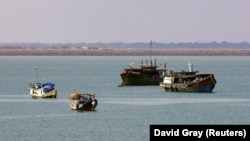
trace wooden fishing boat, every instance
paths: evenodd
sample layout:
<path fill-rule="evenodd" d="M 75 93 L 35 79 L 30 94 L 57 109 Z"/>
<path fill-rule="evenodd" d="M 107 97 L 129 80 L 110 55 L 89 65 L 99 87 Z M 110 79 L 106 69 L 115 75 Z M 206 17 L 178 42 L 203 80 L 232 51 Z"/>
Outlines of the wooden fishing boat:
<path fill-rule="evenodd" d="M 98 100 L 96 98 L 94 93 L 94 95 L 85 93 L 74 93 L 76 92 L 69 94 L 69 107 L 73 110 L 91 111 L 94 111 L 98 104 Z"/>
<path fill-rule="evenodd" d="M 119 74 L 122 80 L 123 81 L 118 84 L 118 87 L 127 86 L 138 86 L 153 85 L 158 86 L 160 82 L 164 81 L 163 80 L 164 74 L 166 71 L 166 64 L 160 64 L 160 69 L 159 66 L 156 65 L 156 58 L 154 64 L 153 63 L 151 57 L 150 58 L 149 63 L 147 59 L 145 64 L 142 60 L 141 62 L 141 66 L 137 67 L 133 67 L 133 65 L 136 63 L 133 61 L 131 61 L 130 66 L 127 68 L 123 69 L 123 72 Z M 152 45 L 152 40 L 150 43 L 150 50 Z"/>
<path fill-rule="evenodd" d="M 193 67 L 192 64 L 189 63 L 189 70 L 187 71 L 176 72 L 172 70 L 171 69 L 170 74 L 165 76 L 163 82 L 160 82 L 160 86 L 164 88 L 165 90 L 165 91 L 184 92 L 212 92 L 217 82 L 215 78 L 214 74 L 198 74 L 198 71 L 193 71 Z"/>
<path fill-rule="evenodd" d="M 127 86 L 151 85 L 155 85 L 155 86 L 159 85 L 159 83 L 163 81 L 164 75 L 165 71 L 166 73 L 165 65 L 160 67 L 162 67 L 162 69 L 158 69 L 156 64 L 156 60 L 155 58 L 155 62 L 153 65 L 151 59 L 149 65 L 147 62 L 146 60 L 146 65 L 141 62 L 141 66 L 138 68 L 134 68 L 131 66 L 135 63 L 133 62 L 131 62 L 131 64 L 129 68 L 125 68 L 121 74 L 120 75 L 120 76 L 122 80 L 123 81 L 118 84 L 118 87 Z"/>

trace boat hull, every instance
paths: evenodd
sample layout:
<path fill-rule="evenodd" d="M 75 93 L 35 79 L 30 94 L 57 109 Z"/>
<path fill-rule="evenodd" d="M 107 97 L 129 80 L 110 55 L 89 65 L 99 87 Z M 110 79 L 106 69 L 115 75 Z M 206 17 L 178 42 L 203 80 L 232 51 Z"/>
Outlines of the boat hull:
<path fill-rule="evenodd" d="M 200 81 L 191 83 L 179 83 L 165 84 L 161 82 L 160 85 L 162 87 L 166 90 L 164 91 L 181 92 L 212 92 L 216 84 L 216 81 L 213 75 L 209 75 L 209 76 Z"/>
<path fill-rule="evenodd" d="M 134 86 L 153 85 L 158 86 L 161 81 L 162 83 L 163 79 L 163 78 L 152 77 L 144 76 L 139 76 L 131 75 L 131 74 L 126 76 L 126 74 L 122 75 L 121 74 L 122 84 L 125 86 Z"/>
<path fill-rule="evenodd" d="M 96 98 L 95 100 L 87 102 L 83 102 L 79 100 L 70 100 L 69 102 L 69 106 L 72 110 L 76 110 L 89 111 L 94 111 L 98 104 L 98 102 Z"/>
<path fill-rule="evenodd" d="M 38 90 L 36 89 L 32 89 L 32 87 L 30 91 L 32 91 L 33 93 L 30 93 L 31 97 L 35 99 L 38 98 L 56 98 L 57 96 L 57 89 L 53 89 L 52 91 L 46 93 L 40 94 L 36 93 L 33 92 L 36 91 Z"/>
<path fill-rule="evenodd" d="M 155 86 L 159 86 L 159 83 L 163 81 L 163 78 L 166 72 L 166 62 L 163 66 L 162 63 L 160 66 L 162 67 L 158 68 L 159 66 L 156 65 L 156 60 L 155 58 L 155 63 L 153 64 L 151 59 L 150 58 L 150 65 L 146 59 L 146 66 L 141 60 L 141 66 L 136 68 L 132 67 L 132 65 L 130 65 L 130 67 L 123 69 L 123 70 L 120 74 L 122 81 L 118 86 L 118 87 L 127 86 L 150 86 L 148 85 Z"/>

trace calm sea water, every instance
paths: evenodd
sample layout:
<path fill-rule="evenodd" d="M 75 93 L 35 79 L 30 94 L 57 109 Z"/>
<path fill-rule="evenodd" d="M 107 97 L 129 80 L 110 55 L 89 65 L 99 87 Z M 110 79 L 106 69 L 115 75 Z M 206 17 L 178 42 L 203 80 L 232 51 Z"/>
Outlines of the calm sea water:
<path fill-rule="evenodd" d="M 217 84 L 213 93 L 180 93 L 166 92 L 159 86 L 144 86 L 116 87 L 121 80 L 119 76 L 120 72 L 129 65 L 132 60 L 136 61 L 134 65 L 139 67 L 141 60 L 150 59 L 146 57 L 81 57 L 0 57 L 0 140 L 9 141 L 76 141 L 80 140 L 99 141 L 149 141 L 149 124 L 250 124 L 250 63 L 250 57 L 197 57 L 189 56 L 163 57 L 163 56 L 151 58 L 157 58 L 158 65 L 167 61 L 167 69 L 183 70 L 187 69 L 187 64 L 189 60 L 194 64 L 194 70 L 199 70 L 200 73 L 214 73 L 217 80 Z M 98 100 L 99 104 L 94 112 L 82 112 L 72 111 L 68 106 L 68 97 L 74 88 L 79 92 L 95 93 Z M 39 80 L 54 82 L 58 90 L 58 95 L 57 99 L 32 99 L 29 95 L 29 83 L 37 81 L 35 68 L 40 67 L 39 74 Z"/>

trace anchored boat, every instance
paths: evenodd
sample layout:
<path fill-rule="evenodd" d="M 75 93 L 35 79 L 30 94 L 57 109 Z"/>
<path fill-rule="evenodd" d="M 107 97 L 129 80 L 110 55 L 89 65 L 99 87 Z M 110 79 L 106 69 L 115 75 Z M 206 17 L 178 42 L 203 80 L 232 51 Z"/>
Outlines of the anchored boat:
<path fill-rule="evenodd" d="M 119 87 L 123 86 L 127 86 L 144 85 L 159 85 L 159 83 L 163 81 L 164 74 L 166 71 L 166 69 L 164 68 L 160 69 L 156 68 L 158 67 L 156 64 L 156 60 L 155 58 L 155 62 L 153 65 L 152 60 L 150 60 L 150 64 L 147 63 L 147 59 L 146 62 L 146 66 L 141 60 L 141 66 L 138 68 L 134 68 L 131 66 L 135 63 L 133 62 L 131 62 L 131 64 L 129 68 L 125 68 L 121 74 L 120 75 L 122 82 L 118 85 Z"/>
<path fill-rule="evenodd" d="M 31 83 L 30 86 L 30 94 L 32 97 L 33 98 L 56 98 L 57 96 L 57 89 L 55 88 L 55 84 L 50 82 L 47 82 L 43 83 Z"/>
<path fill-rule="evenodd" d="M 166 71 L 166 65 L 165 63 L 163 67 L 162 63 L 160 66 L 164 68 L 159 69 L 157 65 L 156 64 L 156 58 L 154 65 L 152 62 L 151 55 L 150 57 L 150 62 L 148 63 L 147 59 L 145 65 L 142 60 L 141 62 L 141 66 L 137 68 L 131 67 L 133 66 L 135 62 L 133 60 L 130 64 L 130 67 L 123 69 L 123 71 L 120 75 L 120 76 L 122 80 L 123 81 L 118 84 L 118 87 L 127 86 L 134 86 L 153 85 L 157 86 L 161 82 L 163 81 L 164 74 Z M 150 43 L 150 50 L 152 47 L 152 40 Z"/>
<path fill-rule="evenodd" d="M 212 92 L 217 82 L 215 78 L 214 74 L 198 74 L 198 71 L 193 71 L 193 66 L 190 62 L 188 65 L 189 67 L 188 71 L 184 71 L 178 72 L 171 70 L 169 75 L 166 75 L 164 78 L 163 82 L 160 83 L 160 86 L 164 88 L 166 92 L 167 91 L 184 92 Z"/>
<path fill-rule="evenodd" d="M 74 93 L 76 92 L 69 94 L 69 107 L 73 110 L 91 111 L 94 111 L 98 104 L 98 100 L 95 97 L 95 93 L 94 95 L 85 93 L 79 94 L 81 93 Z"/>
<path fill-rule="evenodd" d="M 39 68 L 35 68 L 37 75 L 37 82 L 33 83 L 30 83 L 30 87 L 29 88 L 30 94 L 32 97 L 33 98 L 56 98 L 57 96 L 57 90 L 55 86 L 55 83 L 49 82 L 38 82 L 38 74 Z"/>
<path fill-rule="evenodd" d="M 166 70 L 167 69 L 157 69 L 156 63 L 153 65 L 151 60 L 151 64 L 149 65 L 144 65 L 142 61 L 141 66 L 142 67 L 137 68 L 133 68 L 132 66 L 129 68 L 125 68 L 121 74 L 120 74 L 122 81 L 118 86 L 127 86 L 144 85 L 159 85 L 159 83 L 163 81 L 163 77 Z"/>

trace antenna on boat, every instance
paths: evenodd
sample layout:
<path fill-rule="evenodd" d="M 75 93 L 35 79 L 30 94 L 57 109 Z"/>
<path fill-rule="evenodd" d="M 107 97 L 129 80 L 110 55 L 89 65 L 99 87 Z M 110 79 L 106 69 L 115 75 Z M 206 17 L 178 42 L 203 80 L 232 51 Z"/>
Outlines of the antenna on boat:
<path fill-rule="evenodd" d="M 167 76 L 167 68 L 166 70 L 167 66 L 167 60 L 164 64 L 164 66 L 165 72 L 163 73 L 166 73 Z"/>
<path fill-rule="evenodd" d="M 187 63 L 188 67 L 188 71 L 191 72 L 193 71 L 193 66 L 190 62 L 190 60 L 188 64 Z"/>
<path fill-rule="evenodd" d="M 36 71 L 37 83 L 38 81 L 38 77 L 39 67 L 38 67 L 34 69 L 36 70 Z"/>
<path fill-rule="evenodd" d="M 150 60 L 152 66 L 152 57 L 151 59 L 152 53 L 152 39 L 150 42 Z"/>

